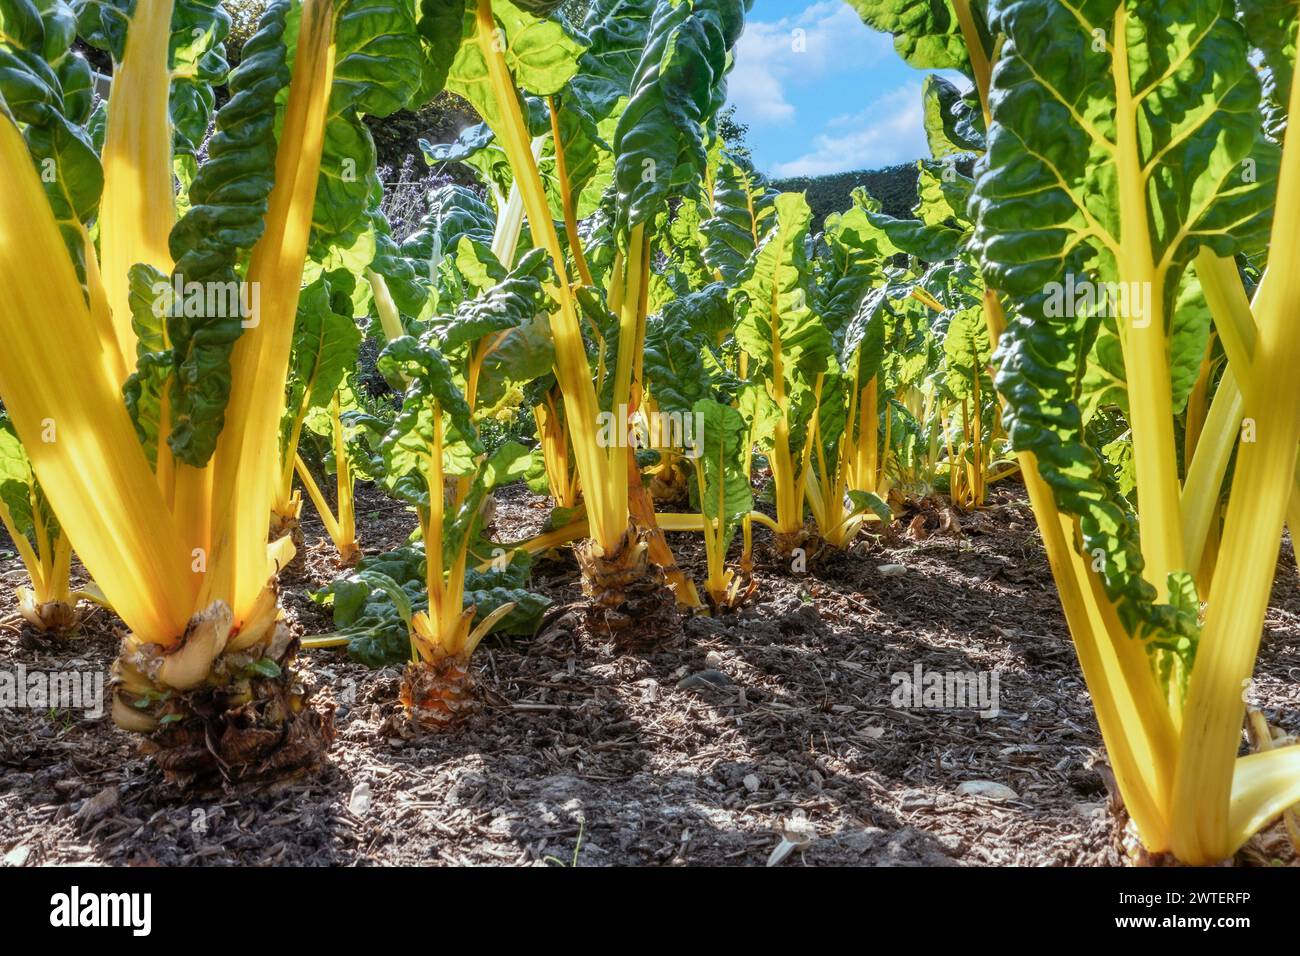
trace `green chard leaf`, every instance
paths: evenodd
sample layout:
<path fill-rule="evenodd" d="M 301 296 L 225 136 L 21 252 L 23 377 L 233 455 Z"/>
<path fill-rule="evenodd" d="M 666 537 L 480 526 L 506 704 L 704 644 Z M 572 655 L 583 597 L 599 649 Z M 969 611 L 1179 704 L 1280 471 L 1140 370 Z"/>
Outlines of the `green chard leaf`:
<path fill-rule="evenodd" d="M 446 476 L 473 475 L 476 470 L 476 460 L 484 451 L 472 422 L 470 408 L 458 386 L 452 369 L 437 347 L 437 340 L 430 332 L 418 339 L 406 336 L 391 341 L 379 356 L 379 371 L 390 381 L 410 381 L 401 410 L 383 441 L 384 485 L 389 494 L 411 504 L 429 507 L 431 494 L 442 495 L 445 489 L 429 489 L 425 464 L 435 445 L 435 428 L 442 427 L 442 462 Z"/>
<path fill-rule="evenodd" d="M 983 153 L 986 146 L 984 124 L 977 91 L 971 90 L 964 94 L 957 86 L 938 74 L 928 74 L 923 83 L 924 123 L 929 148 L 934 159 L 941 160 L 952 156 Z"/>
<path fill-rule="evenodd" d="M 810 272 L 806 241 L 812 216 L 805 197 L 798 193 L 782 193 L 775 198 L 775 223 L 756 251 L 742 276 L 736 299 L 737 316 L 736 337 L 742 348 L 765 367 L 771 367 L 775 356 L 774 344 L 779 346 L 786 378 L 825 370 L 825 360 L 832 354 L 832 339 L 829 331 L 809 307 L 808 287 Z"/>
<path fill-rule="evenodd" d="M 1300 31 L 1300 6 L 1290 0 L 1236 0 L 1236 5 L 1250 45 L 1260 53 L 1264 65 L 1263 90 L 1267 131 L 1275 142 L 1281 143 L 1287 126 L 1289 104 L 1297 51 L 1297 36 Z"/>
<path fill-rule="evenodd" d="M 387 117 L 422 96 L 425 77 L 425 47 L 418 30 L 414 0 L 350 0 L 341 6 L 335 24 L 336 63 L 326 123 L 320 174 L 315 199 L 311 253 L 314 258 L 339 263 L 355 257 L 360 268 L 369 265 L 374 256 L 374 239 L 369 210 L 380 189 L 375 171 L 376 151 L 370 132 L 362 120 L 364 116 Z"/>
<path fill-rule="evenodd" d="M 718 161 L 713 192 L 711 216 L 702 223 L 701 230 L 705 238 L 704 259 L 725 281 L 734 282 L 768 230 L 774 210 L 773 201 L 776 194 L 755 171 L 724 153 Z"/>
<path fill-rule="evenodd" d="M 497 42 L 504 42 L 504 55 L 518 89 L 542 97 L 559 93 L 576 73 L 583 47 L 580 41 L 562 21 L 544 16 L 540 17 L 507 0 L 492 0 L 492 10 L 499 32 Z M 469 101 L 487 124 L 498 129 L 503 117 L 490 83 L 487 62 L 480 47 L 475 28 L 476 3 L 464 6 L 462 17 L 462 40 L 447 74 L 447 88 Z"/>
<path fill-rule="evenodd" d="M 669 196 L 679 191 L 698 188 L 707 168 L 707 144 L 712 137 L 712 122 L 726 95 L 725 76 L 731 65 L 731 50 L 739 36 L 751 0 L 691 0 L 677 3 L 661 3 L 656 9 L 645 47 L 633 78 L 629 102 L 619 119 L 614 136 L 615 174 L 618 202 L 615 225 L 622 236 L 638 225 L 651 224 Z"/>
<path fill-rule="evenodd" d="M 966 44 L 951 0 L 847 0 L 869 27 L 893 35 L 896 52 L 911 66 L 924 69 L 957 69 L 969 73 L 969 61 Z M 971 6 L 976 9 L 979 4 L 972 1 Z"/>
<path fill-rule="evenodd" d="M 215 109 L 214 86 L 225 82 L 229 70 L 224 43 L 230 31 L 231 19 L 218 0 L 177 0 L 173 9 L 169 61 L 172 74 L 169 109 L 174 128 L 174 148 L 177 163 L 183 163 L 189 178 L 197 171 L 197 154 L 210 126 Z"/>
<path fill-rule="evenodd" d="M 1259 81 L 1248 60 L 1247 41 L 1227 2 L 1199 0 L 1181 4 L 1176 17 L 1159 5 L 1113 0 L 1073 6 L 1033 1 L 993 5 L 992 27 L 1006 36 L 990 93 L 993 123 L 983 172 L 970 200 L 976 223 L 974 243 L 989 283 L 1014 297 L 1018 312 L 1000 346 L 998 386 L 1007 401 L 1006 418 L 1014 448 L 1033 452 L 1063 511 L 1079 517 L 1085 551 L 1103 555 L 1102 580 L 1127 630 L 1180 655 L 1189 655 L 1197 621 L 1182 607 L 1156 604 L 1156 591 L 1144 578 L 1136 524 L 1106 465 L 1086 440 L 1082 407 L 1094 342 L 1100 362 L 1123 359 L 1098 336 L 1098 328 L 1115 303 L 1095 309 L 1062 308 L 1060 288 L 1072 278 L 1110 283 L 1132 295 L 1124 320 L 1162 321 L 1172 343 L 1171 363 L 1186 370 L 1203 344 L 1204 313 L 1194 307 L 1183 310 L 1191 329 L 1182 332 L 1178 305 L 1187 263 L 1202 245 L 1223 256 L 1261 246 L 1269 226 L 1278 151 L 1259 131 Z M 1186 372 L 1174 371 L 1163 384 L 1115 375 L 1134 387 L 1186 389 Z M 1121 234 L 1125 211 L 1146 219 L 1147 235 L 1139 239 Z M 1150 270 L 1139 269 L 1141 248 L 1149 248 Z"/>
<path fill-rule="evenodd" d="M 273 183 L 276 150 L 274 101 L 289 80 L 284 39 L 289 2 L 278 0 L 267 9 L 254 36 L 245 44 L 243 59 L 230 78 L 230 98 L 217 113 L 216 131 L 208 143 L 208 158 L 190 185 L 190 208 L 171 231 L 170 248 L 175 265 L 173 273 L 187 283 L 219 284 L 230 289 L 239 285 L 238 263 L 262 235 L 268 199 Z M 167 330 L 176 365 L 170 397 L 173 427 L 167 441 L 178 460 L 195 467 L 203 467 L 215 449 L 231 387 L 230 354 L 242 328 L 239 315 L 191 315 L 181 308 L 167 318 Z"/>
<path fill-rule="evenodd" d="M 703 494 L 692 484 L 692 501 L 708 519 L 721 521 L 724 553 L 741 521 L 755 507 L 745 462 L 750 452 L 749 427 L 741 412 L 731 406 L 706 398 L 695 403 L 692 410 L 701 425 L 702 440 L 699 456 L 693 459 L 695 467 L 703 471 Z"/>
<path fill-rule="evenodd" d="M 351 315 L 337 311 L 332 300 L 330 283 L 322 278 L 303 289 L 300 295 L 295 324 L 289 383 L 289 409 L 322 407 L 330 403 L 346 374 L 357 367 L 361 332 Z"/>
<path fill-rule="evenodd" d="M 96 213 L 103 185 L 103 174 L 98 155 L 84 127 L 91 115 L 91 80 L 89 64 L 71 48 L 76 36 L 72 8 L 59 0 L 37 4 L 29 0 L 0 0 L 0 106 L 17 119 L 79 277 L 85 278 L 83 227 Z"/>

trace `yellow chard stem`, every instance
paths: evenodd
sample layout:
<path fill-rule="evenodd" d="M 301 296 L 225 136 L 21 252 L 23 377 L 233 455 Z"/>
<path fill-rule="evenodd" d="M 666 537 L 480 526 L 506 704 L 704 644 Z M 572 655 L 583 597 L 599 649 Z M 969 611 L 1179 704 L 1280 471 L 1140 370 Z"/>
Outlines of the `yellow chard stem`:
<path fill-rule="evenodd" d="M 1298 569 L 1300 569 L 1300 458 L 1298 458 L 1293 487 L 1287 509 L 1287 525 L 1290 531 L 1293 554 L 1296 560 Z"/>
<path fill-rule="evenodd" d="M 1206 422 L 1208 412 L 1213 365 L 1213 336 L 1208 343 L 1194 387 L 1187 400 L 1184 443 L 1184 462 L 1193 462 L 1198 443 Z"/>
<path fill-rule="evenodd" d="M 168 60 L 173 0 L 142 0 L 136 3 L 128 30 L 123 60 L 115 69 L 108 106 L 103 157 L 104 186 L 99 209 L 100 260 L 102 279 L 120 356 L 128 368 L 135 367 L 136 343 L 129 303 L 129 268 L 138 263 L 148 264 L 167 274 L 173 266 L 167 241 L 175 221 L 172 161 L 172 127 L 169 110 L 171 76 Z"/>
<path fill-rule="evenodd" d="M 104 286 L 96 251 L 88 230 L 83 224 L 81 231 L 87 290 L 91 315 L 98 333 L 99 340 L 104 346 L 102 354 L 112 381 L 125 382 L 130 372 L 128 365 L 134 366 L 135 352 L 123 355 L 113 322 L 113 315 Z"/>
<path fill-rule="evenodd" d="M 1236 371 L 1230 363 L 1220 380 L 1217 392 L 1210 404 L 1196 449 L 1188 470 L 1182 496 L 1183 535 L 1186 552 L 1186 568 L 1199 569 L 1218 509 L 1221 485 L 1234 449 L 1244 409 L 1244 400 L 1237 382 Z"/>
<path fill-rule="evenodd" d="M 434 401 L 432 414 L 433 444 L 426 461 L 426 483 L 428 487 L 429 504 L 424 531 L 424 540 L 426 559 L 426 585 L 429 601 L 429 617 L 434 626 L 436 636 L 440 639 L 446 634 L 441 629 L 446 601 L 442 546 L 444 533 L 446 491 L 443 464 L 443 429 L 440 403 Z"/>
<path fill-rule="evenodd" d="M 39 500 L 34 485 L 29 490 L 28 498 L 37 553 L 40 557 L 43 574 L 48 574 L 52 552 L 51 542 L 46 527 Z"/>
<path fill-rule="evenodd" d="M 1214 255 L 1211 250 L 1202 247 L 1196 259 L 1196 269 L 1229 363 L 1213 399 L 1196 456 L 1192 460 L 1184 490 L 1184 518 L 1190 566 L 1197 567 L 1204 549 L 1212 517 L 1217 514 L 1218 494 L 1243 421 L 1245 405 L 1240 377 L 1235 369 L 1249 370 L 1253 361 L 1257 332 L 1253 314 L 1270 283 L 1267 271 L 1256 289 L 1254 304 L 1248 300 L 1234 261 Z M 1300 475 L 1298 471 L 1290 496 L 1287 522 L 1294 540 L 1300 521 Z"/>
<path fill-rule="evenodd" d="M 580 281 L 588 287 L 594 284 L 585 256 L 580 236 L 578 232 L 575 208 L 567 167 L 567 162 L 561 136 L 558 113 L 553 95 L 546 97 L 550 113 L 553 143 L 555 152 L 557 180 L 560 186 L 566 235 Z"/>
<path fill-rule="evenodd" d="M 1142 290 L 1150 303 L 1149 314 L 1137 316 L 1130 296 L 1127 333 L 1122 338 L 1130 386 L 1129 396 L 1143 556 L 1146 564 L 1145 575 L 1163 600 L 1168 598 L 1168 575 L 1185 567 L 1172 402 L 1172 388 L 1165 321 L 1164 270 L 1156 268 L 1151 243 L 1146 188 L 1139 136 L 1139 108 L 1133 97 L 1129 71 L 1127 36 L 1127 9 L 1121 4 L 1115 15 L 1113 64 L 1116 94 L 1116 152 L 1122 244 L 1119 263 L 1119 278 L 1129 289 Z"/>
<path fill-rule="evenodd" d="M 1036 515 L 1071 636 L 1093 701 L 1105 744 L 1125 804 L 1147 846 L 1157 853 L 1165 848 L 1168 842 L 1166 799 L 1173 770 L 1170 762 L 1174 737 L 1167 710 L 1146 667 L 1145 650 L 1123 631 L 1097 580 L 1072 544 L 1073 525 L 1058 511 L 1050 489 L 1040 475 L 1035 456 L 1023 451 L 1019 456 L 1032 507 Z"/>
<path fill-rule="evenodd" d="M 647 238 L 644 226 L 640 224 L 631 231 L 627 253 L 624 259 L 626 268 L 621 277 L 616 275 L 615 281 L 621 280 L 619 300 L 619 337 L 616 357 L 612 411 L 617 421 L 621 419 L 620 410 L 625 410 L 629 418 L 632 413 L 631 391 L 634 373 L 636 347 L 640 332 L 641 293 L 643 281 L 642 266 Z M 609 450 L 610 468 L 610 480 L 617 489 L 626 490 L 628 479 L 628 457 L 623 446 L 625 436 L 619 435 Z"/>
<path fill-rule="evenodd" d="M 778 409 L 778 415 L 774 425 L 773 450 L 769 463 L 774 482 L 777 524 L 782 532 L 789 533 L 799 530 L 803 523 L 803 490 L 796 480 L 796 472 L 790 443 L 789 399 L 786 393 L 784 375 L 784 363 L 780 333 L 779 289 L 774 281 L 768 309 L 768 319 L 771 331 L 772 369 L 770 381 L 771 396 Z"/>
<path fill-rule="evenodd" d="M 219 597 L 231 604 L 238 628 L 273 572 L 266 551 L 267 521 L 274 499 L 279 450 L 279 429 L 284 407 L 289 356 L 319 174 L 326 108 L 331 93 L 334 63 L 333 4 L 327 0 L 306 0 L 276 160 L 275 183 L 269 198 L 265 232 L 252 251 L 246 280 L 259 292 L 260 309 L 236 343 L 232 356 L 232 391 L 213 463 L 215 493 L 213 526 L 224 536 L 215 542 L 204 594 L 210 599 Z"/>
<path fill-rule="evenodd" d="M 725 449 L 720 444 L 719 461 L 719 487 L 717 505 L 718 521 L 711 521 L 705 513 L 701 516 L 706 556 L 707 572 L 705 587 L 708 594 L 716 601 L 725 596 L 727 584 L 725 569 L 725 554 L 721 546 L 721 515 L 723 515 L 725 487 L 721 479 Z M 707 493 L 703 464 L 702 460 L 697 460 L 695 470 L 698 494 L 702 511 Z"/>
<path fill-rule="evenodd" d="M 142 640 L 169 643 L 180 636 L 191 614 L 191 593 L 187 574 L 189 554 L 167 516 L 165 504 L 120 396 L 120 383 L 112 378 L 103 357 L 103 346 L 22 136 L 6 114 L 0 117 L 0 266 L 0 293 L 6 306 L 0 312 L 0 394 L 46 496 L 85 565 L 127 625 Z"/>
<path fill-rule="evenodd" d="M 508 271 L 514 265 L 524 220 L 524 210 L 523 197 L 518 181 L 512 182 L 504 201 L 498 203 L 498 215 L 491 245 L 492 252 Z M 534 163 L 539 162 L 545 143 L 545 136 L 538 136 L 532 142 L 531 153 Z M 498 192 L 494 190 L 494 196 L 500 199 Z"/>
<path fill-rule="evenodd" d="M 72 548 L 71 543 L 65 534 L 60 530 L 56 532 L 54 544 L 54 557 L 50 577 L 45 581 L 46 601 L 58 601 L 69 604 L 75 603 L 71 596 L 70 587 Z"/>
<path fill-rule="evenodd" d="M 381 327 L 386 341 L 390 342 L 405 335 L 400 317 L 400 313 L 383 277 L 367 267 L 365 274 L 370 285 Z"/>
<path fill-rule="evenodd" d="M 1295 481 L 1297 445 L 1300 438 L 1300 325 L 1293 320 L 1300 305 L 1300 271 L 1292 266 L 1300 252 L 1300 144 L 1292 127 L 1285 139 L 1270 247 L 1271 258 L 1282 267 L 1271 271 L 1267 286 L 1255 302 L 1258 325 L 1254 359 L 1243 382 L 1246 416 L 1255 420 L 1254 440 L 1240 443 L 1221 547 L 1184 714 L 1184 730 L 1174 794 L 1174 847 L 1181 860 L 1195 864 L 1221 860 L 1237 850 L 1243 832 L 1233 824 L 1234 773 L 1244 711 L 1243 688 L 1253 670 L 1276 567 L 1277 544 Z M 1271 754 L 1258 754 L 1246 760 L 1269 758 L 1268 766 L 1291 759 L 1287 749 Z M 1300 87 L 1292 87 L 1291 113 L 1300 116 Z"/>
<path fill-rule="evenodd" d="M 406 334 L 400 317 L 400 313 L 383 276 L 367 268 L 366 275 L 371 288 L 376 310 L 384 337 L 386 342 L 391 342 Z M 404 385 L 410 385 L 405 375 L 399 375 Z"/>
<path fill-rule="evenodd" d="M 973 457 L 974 507 L 983 507 L 985 501 L 985 444 L 982 431 L 982 404 L 980 382 L 982 369 L 975 367 L 973 377 Z"/>
<path fill-rule="evenodd" d="M 300 479 L 320 517 L 328 535 L 341 551 L 342 532 L 340 526 L 314 477 L 300 455 L 294 454 L 294 465 Z"/>
<path fill-rule="evenodd" d="M 172 504 L 171 511 L 177 528 L 181 530 L 192 560 L 199 554 L 204 555 L 212 553 L 212 510 L 214 471 L 213 467 L 196 468 L 177 461 L 174 468 Z"/>
<path fill-rule="evenodd" d="M 356 555 L 357 550 L 353 485 L 341 416 L 341 402 L 339 394 L 336 390 L 332 404 L 331 425 L 336 468 L 336 498 L 338 505 L 338 522 L 339 538 L 334 540 L 341 559 L 349 560 Z"/>
<path fill-rule="evenodd" d="M 273 501 L 273 512 L 278 515 L 287 515 L 292 508 L 291 502 L 293 497 L 293 475 L 301 441 L 301 433 L 305 423 L 305 418 L 308 411 L 307 404 L 311 389 L 309 385 L 291 424 L 287 445 L 284 451 L 283 460 L 279 469 L 275 497 Z"/>
<path fill-rule="evenodd" d="M 537 167 L 530 151 L 528 135 L 517 92 L 504 55 L 496 40 L 496 26 L 490 0 L 477 0 L 476 35 L 487 65 L 491 84 L 502 117 L 501 128 L 496 130 L 521 190 L 533 242 L 550 253 L 558 278 L 558 309 L 551 321 L 556 354 L 555 371 L 562 394 L 593 538 L 606 553 L 614 552 L 627 530 L 626 484 L 619 486 L 609 480 L 610 459 L 597 442 L 598 405 L 565 266 L 564 257 Z"/>
<path fill-rule="evenodd" d="M 1251 302 L 1247 298 L 1234 262 L 1203 247 L 1196 257 L 1196 270 L 1220 340 L 1224 346 L 1229 362 L 1209 407 L 1194 454 L 1189 458 L 1182 496 L 1183 530 L 1187 568 L 1200 569 L 1213 524 L 1218 515 L 1221 485 L 1237 440 L 1244 412 L 1244 402 L 1239 375 L 1248 375 L 1253 358 L 1256 334 Z"/>
<path fill-rule="evenodd" d="M 1169 847 L 1168 797 L 1174 776 L 1175 737 L 1171 717 L 1156 682 L 1150 676 L 1145 649 L 1126 634 L 1098 580 L 1075 546 L 1074 525 L 1058 511 L 1051 489 L 1041 476 L 1034 454 L 1022 451 L 1016 454 L 1049 561 L 1073 643 L 1093 699 L 1098 721 L 1123 800 L 1147 848 L 1160 853 Z M 992 346 L 995 350 L 1007 325 L 999 297 L 989 289 L 985 296 L 985 316 Z"/>
<path fill-rule="evenodd" d="M 543 460 L 548 482 L 557 507 L 571 507 L 573 503 L 570 493 L 570 485 L 567 436 L 550 391 L 543 396 L 543 403 L 533 407 L 536 429 L 543 452 Z"/>
<path fill-rule="evenodd" d="M 992 121 L 989 106 L 989 92 L 991 81 L 991 64 L 980 39 L 971 8 L 970 0 L 952 0 L 953 9 L 957 16 L 966 46 L 971 67 L 983 110 L 986 128 L 992 128 Z"/>
<path fill-rule="evenodd" d="M 879 417 L 877 385 L 877 380 L 874 376 L 862 390 L 859 426 L 858 452 L 860 460 L 858 484 L 861 489 L 880 494 L 883 488 L 883 479 L 878 432 Z"/>
<path fill-rule="evenodd" d="M 12 514 L 4 501 L 0 499 L 0 523 L 8 534 L 16 549 L 36 592 L 40 595 L 45 587 L 44 572 L 44 564 L 33 548 L 27 537 L 19 532 L 12 518 Z"/>

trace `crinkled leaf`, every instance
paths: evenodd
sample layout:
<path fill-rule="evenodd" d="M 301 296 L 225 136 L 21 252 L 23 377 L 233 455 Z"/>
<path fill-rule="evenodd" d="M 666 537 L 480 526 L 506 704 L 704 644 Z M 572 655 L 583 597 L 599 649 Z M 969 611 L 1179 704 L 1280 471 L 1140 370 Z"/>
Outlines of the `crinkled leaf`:
<path fill-rule="evenodd" d="M 0 0 L 0 75 L 0 104 L 18 121 L 68 250 L 82 278 L 85 274 L 82 226 L 95 215 L 104 183 L 98 155 L 83 126 L 90 113 L 90 78 L 88 64 L 69 47 L 75 38 L 71 9 L 63 2 L 34 3 L 29 0 Z"/>
<path fill-rule="evenodd" d="M 534 16 L 508 0 L 492 0 L 492 12 L 499 31 L 495 42 L 504 42 L 504 57 L 518 89 L 540 96 L 559 93 L 575 74 L 582 45 L 560 20 Z M 447 75 L 447 87 L 470 102 L 488 125 L 497 129 L 503 118 L 489 79 L 487 63 L 475 29 L 476 3 L 465 6 L 461 43 Z"/>
<path fill-rule="evenodd" d="M 274 104 L 279 91 L 289 82 L 284 36 L 288 2 L 278 0 L 267 9 L 254 36 L 246 43 L 241 64 L 230 76 L 230 98 L 217 113 L 216 131 L 208 143 L 208 161 L 202 165 L 189 191 L 190 208 L 170 234 L 170 250 L 175 264 L 174 273 L 189 283 L 217 284 L 228 289 L 240 281 L 235 266 L 262 235 L 268 197 L 273 183 L 276 149 Z M 231 385 L 230 353 L 242 329 L 239 314 L 186 316 L 185 310 L 175 310 L 166 323 L 177 365 L 170 391 L 172 429 L 167 441 L 178 460 L 200 468 L 209 460 L 222 427 Z"/>
<path fill-rule="evenodd" d="M 869 27 L 894 35 L 894 47 L 901 57 L 912 66 L 923 69 L 957 69 L 969 72 L 969 60 L 960 25 L 950 0 L 847 0 Z"/>
<path fill-rule="evenodd" d="M 656 8 L 644 50 L 633 78 L 629 102 L 620 117 L 614 134 L 615 182 L 618 193 L 616 227 L 623 235 L 638 225 L 649 224 L 675 189 L 695 188 L 706 172 L 706 148 L 714 115 L 725 100 L 725 76 L 731 64 L 730 52 L 740 34 L 750 0 L 692 0 L 679 3 L 662 3 Z"/>
<path fill-rule="evenodd" d="M 931 154 L 936 159 L 971 153 L 982 153 L 985 148 L 983 119 L 977 93 L 970 91 L 964 95 L 957 86 L 938 74 L 928 74 L 923 83 L 924 127 Z"/>
<path fill-rule="evenodd" d="M 832 351 L 831 334 L 810 308 L 807 290 L 810 270 L 806 243 L 811 217 L 806 198 L 800 193 L 782 193 L 774 200 L 776 221 L 742 275 L 736 303 L 738 320 L 735 335 L 741 346 L 765 368 L 772 367 L 778 345 L 785 377 L 821 370 Z"/>

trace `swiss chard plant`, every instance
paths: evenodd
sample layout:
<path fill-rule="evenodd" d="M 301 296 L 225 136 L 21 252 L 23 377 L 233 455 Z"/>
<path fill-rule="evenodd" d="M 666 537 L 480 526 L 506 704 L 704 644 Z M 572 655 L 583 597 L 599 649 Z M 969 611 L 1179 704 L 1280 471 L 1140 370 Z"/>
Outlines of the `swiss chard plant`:
<path fill-rule="evenodd" d="M 894 32 L 898 49 L 917 67 L 964 69 L 974 80 L 987 137 L 968 208 L 976 227 L 971 244 L 987 287 L 985 304 L 1007 429 L 1022 469 L 1125 806 L 1146 849 L 1198 864 L 1223 860 L 1300 796 L 1300 749 L 1268 745 L 1239 757 L 1245 708 L 1241 689 L 1253 670 L 1284 522 L 1295 515 L 1300 386 L 1289 371 L 1300 357 L 1300 329 L 1287 319 L 1300 187 L 1300 149 L 1282 141 L 1294 98 L 1292 25 L 1281 8 L 1205 1 L 1173 7 L 1111 0 L 1074 6 L 1047 2 L 937 4 L 863 1 L 855 5 L 871 25 Z M 967 105 L 948 96 L 950 121 L 936 125 L 959 136 L 976 125 Z M 1251 63 L 1254 49 L 1264 66 L 1266 93 Z M 1213 362 L 1227 362 L 1214 388 Z"/>

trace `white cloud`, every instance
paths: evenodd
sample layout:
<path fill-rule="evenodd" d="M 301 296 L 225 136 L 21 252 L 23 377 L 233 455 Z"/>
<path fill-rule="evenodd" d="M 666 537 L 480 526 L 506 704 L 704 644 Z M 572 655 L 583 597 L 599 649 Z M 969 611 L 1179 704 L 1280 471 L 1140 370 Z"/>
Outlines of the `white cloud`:
<path fill-rule="evenodd" d="M 795 119 L 796 109 L 786 95 L 788 85 L 816 82 L 838 72 L 860 69 L 893 54 L 890 37 L 869 30 L 844 0 L 818 0 L 796 15 L 773 21 L 749 20 L 735 50 L 735 66 L 728 79 L 729 101 L 736 106 L 739 120 L 750 125 L 785 124 Z"/>
<path fill-rule="evenodd" d="M 924 117 L 920 82 L 915 82 L 890 90 L 860 112 L 833 117 L 813 139 L 809 150 L 792 161 L 777 164 L 771 172 L 778 177 L 823 175 L 859 169 L 871 169 L 909 161 L 928 154 L 923 122 Z"/>

